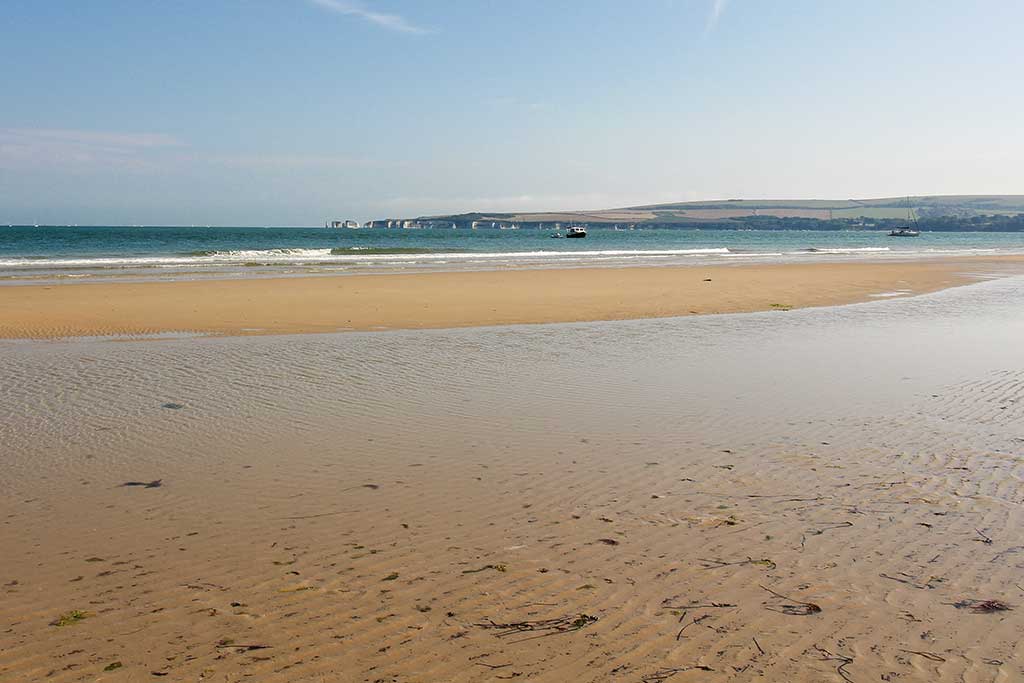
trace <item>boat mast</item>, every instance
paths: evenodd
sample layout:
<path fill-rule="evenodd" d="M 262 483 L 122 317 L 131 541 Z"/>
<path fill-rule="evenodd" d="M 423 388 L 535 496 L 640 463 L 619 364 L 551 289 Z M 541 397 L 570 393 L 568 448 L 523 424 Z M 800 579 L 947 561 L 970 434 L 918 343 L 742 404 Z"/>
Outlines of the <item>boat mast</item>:
<path fill-rule="evenodd" d="M 912 222 L 914 230 L 918 230 L 918 224 L 915 213 L 912 208 L 911 199 L 908 195 L 907 199 L 908 213 L 908 219 Z"/>

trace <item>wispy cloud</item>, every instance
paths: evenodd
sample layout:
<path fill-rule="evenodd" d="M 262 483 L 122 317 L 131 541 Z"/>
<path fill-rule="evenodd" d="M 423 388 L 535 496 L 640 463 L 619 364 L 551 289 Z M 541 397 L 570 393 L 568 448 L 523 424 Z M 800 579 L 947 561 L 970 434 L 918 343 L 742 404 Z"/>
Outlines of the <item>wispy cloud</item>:
<path fill-rule="evenodd" d="M 386 160 L 328 155 L 300 154 L 244 154 L 222 155 L 197 155 L 188 157 L 188 161 L 211 164 L 236 169 L 276 171 L 280 170 L 317 169 L 323 170 L 353 168 L 379 168 L 388 169 L 409 166 L 410 162 L 399 160 Z"/>
<path fill-rule="evenodd" d="M 332 171 L 348 168 L 371 169 L 392 169 L 406 166 L 410 162 L 400 159 L 379 159 L 327 154 L 294 153 L 242 152 L 225 153 L 198 149 L 170 135 L 163 133 L 97 131 L 60 129 L 0 128 L 0 168 L 7 169 L 45 168 L 79 172 L 106 170 L 134 172 L 168 171 L 186 169 L 218 168 L 265 172 L 290 172 L 300 169 Z"/>
<path fill-rule="evenodd" d="M 356 2 L 345 0 L 309 0 L 314 4 L 323 8 L 340 14 L 359 18 L 389 30 L 413 34 L 424 34 L 431 32 L 427 29 L 416 25 L 399 15 L 373 11 Z"/>
<path fill-rule="evenodd" d="M 146 157 L 154 152 L 182 146 L 181 142 L 170 135 L 159 133 L 118 132 L 58 129 L 0 128 L 0 166 L 81 165 L 137 166 L 145 164 Z"/>
<path fill-rule="evenodd" d="M 711 6 L 709 12 L 705 29 L 706 34 L 714 30 L 722 14 L 724 13 L 728 0 L 711 0 Z"/>

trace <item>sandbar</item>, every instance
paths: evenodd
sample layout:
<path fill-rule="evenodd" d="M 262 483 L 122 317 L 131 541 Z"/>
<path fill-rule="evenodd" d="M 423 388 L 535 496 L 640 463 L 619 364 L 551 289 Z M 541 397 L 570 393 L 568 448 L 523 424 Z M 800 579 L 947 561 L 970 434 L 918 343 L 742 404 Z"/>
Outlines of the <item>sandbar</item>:
<path fill-rule="evenodd" d="M 352 330 L 417 329 L 672 317 L 699 314 L 746 312 L 848 304 L 885 296 L 902 296 L 930 292 L 974 281 L 977 273 L 1016 267 L 1024 262 L 1021 257 L 974 257 L 908 262 L 835 263 L 594 268 L 328 276 L 9 286 L 0 288 L 0 338 L 54 338 L 80 336 L 135 335 L 174 332 L 232 335 L 319 333 Z"/>

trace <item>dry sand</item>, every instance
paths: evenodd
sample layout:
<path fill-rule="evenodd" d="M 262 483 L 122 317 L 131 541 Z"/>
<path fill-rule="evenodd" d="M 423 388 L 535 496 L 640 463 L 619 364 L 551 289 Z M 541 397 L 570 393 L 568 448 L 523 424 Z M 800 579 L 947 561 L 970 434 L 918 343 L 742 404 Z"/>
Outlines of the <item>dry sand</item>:
<path fill-rule="evenodd" d="M 898 290 L 918 294 L 973 281 L 965 272 L 1018 265 L 1019 257 L 996 259 L 965 258 L 913 263 L 852 263 L 685 267 L 608 268 L 319 277 L 100 284 L 0 287 L 0 338 L 42 338 L 66 336 L 187 332 L 239 335 L 453 327 L 649 318 L 848 304 Z"/>

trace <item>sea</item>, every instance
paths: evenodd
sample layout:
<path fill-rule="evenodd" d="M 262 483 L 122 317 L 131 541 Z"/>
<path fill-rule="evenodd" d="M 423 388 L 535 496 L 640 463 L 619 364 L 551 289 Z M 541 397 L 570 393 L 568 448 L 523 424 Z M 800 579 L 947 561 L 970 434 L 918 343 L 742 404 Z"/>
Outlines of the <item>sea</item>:
<path fill-rule="evenodd" d="M 1024 233 L 926 232 L 915 238 L 891 238 L 881 231 L 733 230 L 591 229 L 586 239 L 551 239 L 551 230 L 382 229 L 353 229 L 246 227 L 0 226 L 0 285 L 101 279 L 142 280 L 255 277 L 327 274 L 580 267 L 872 260 L 906 260 L 942 256 L 1024 254 Z"/>

